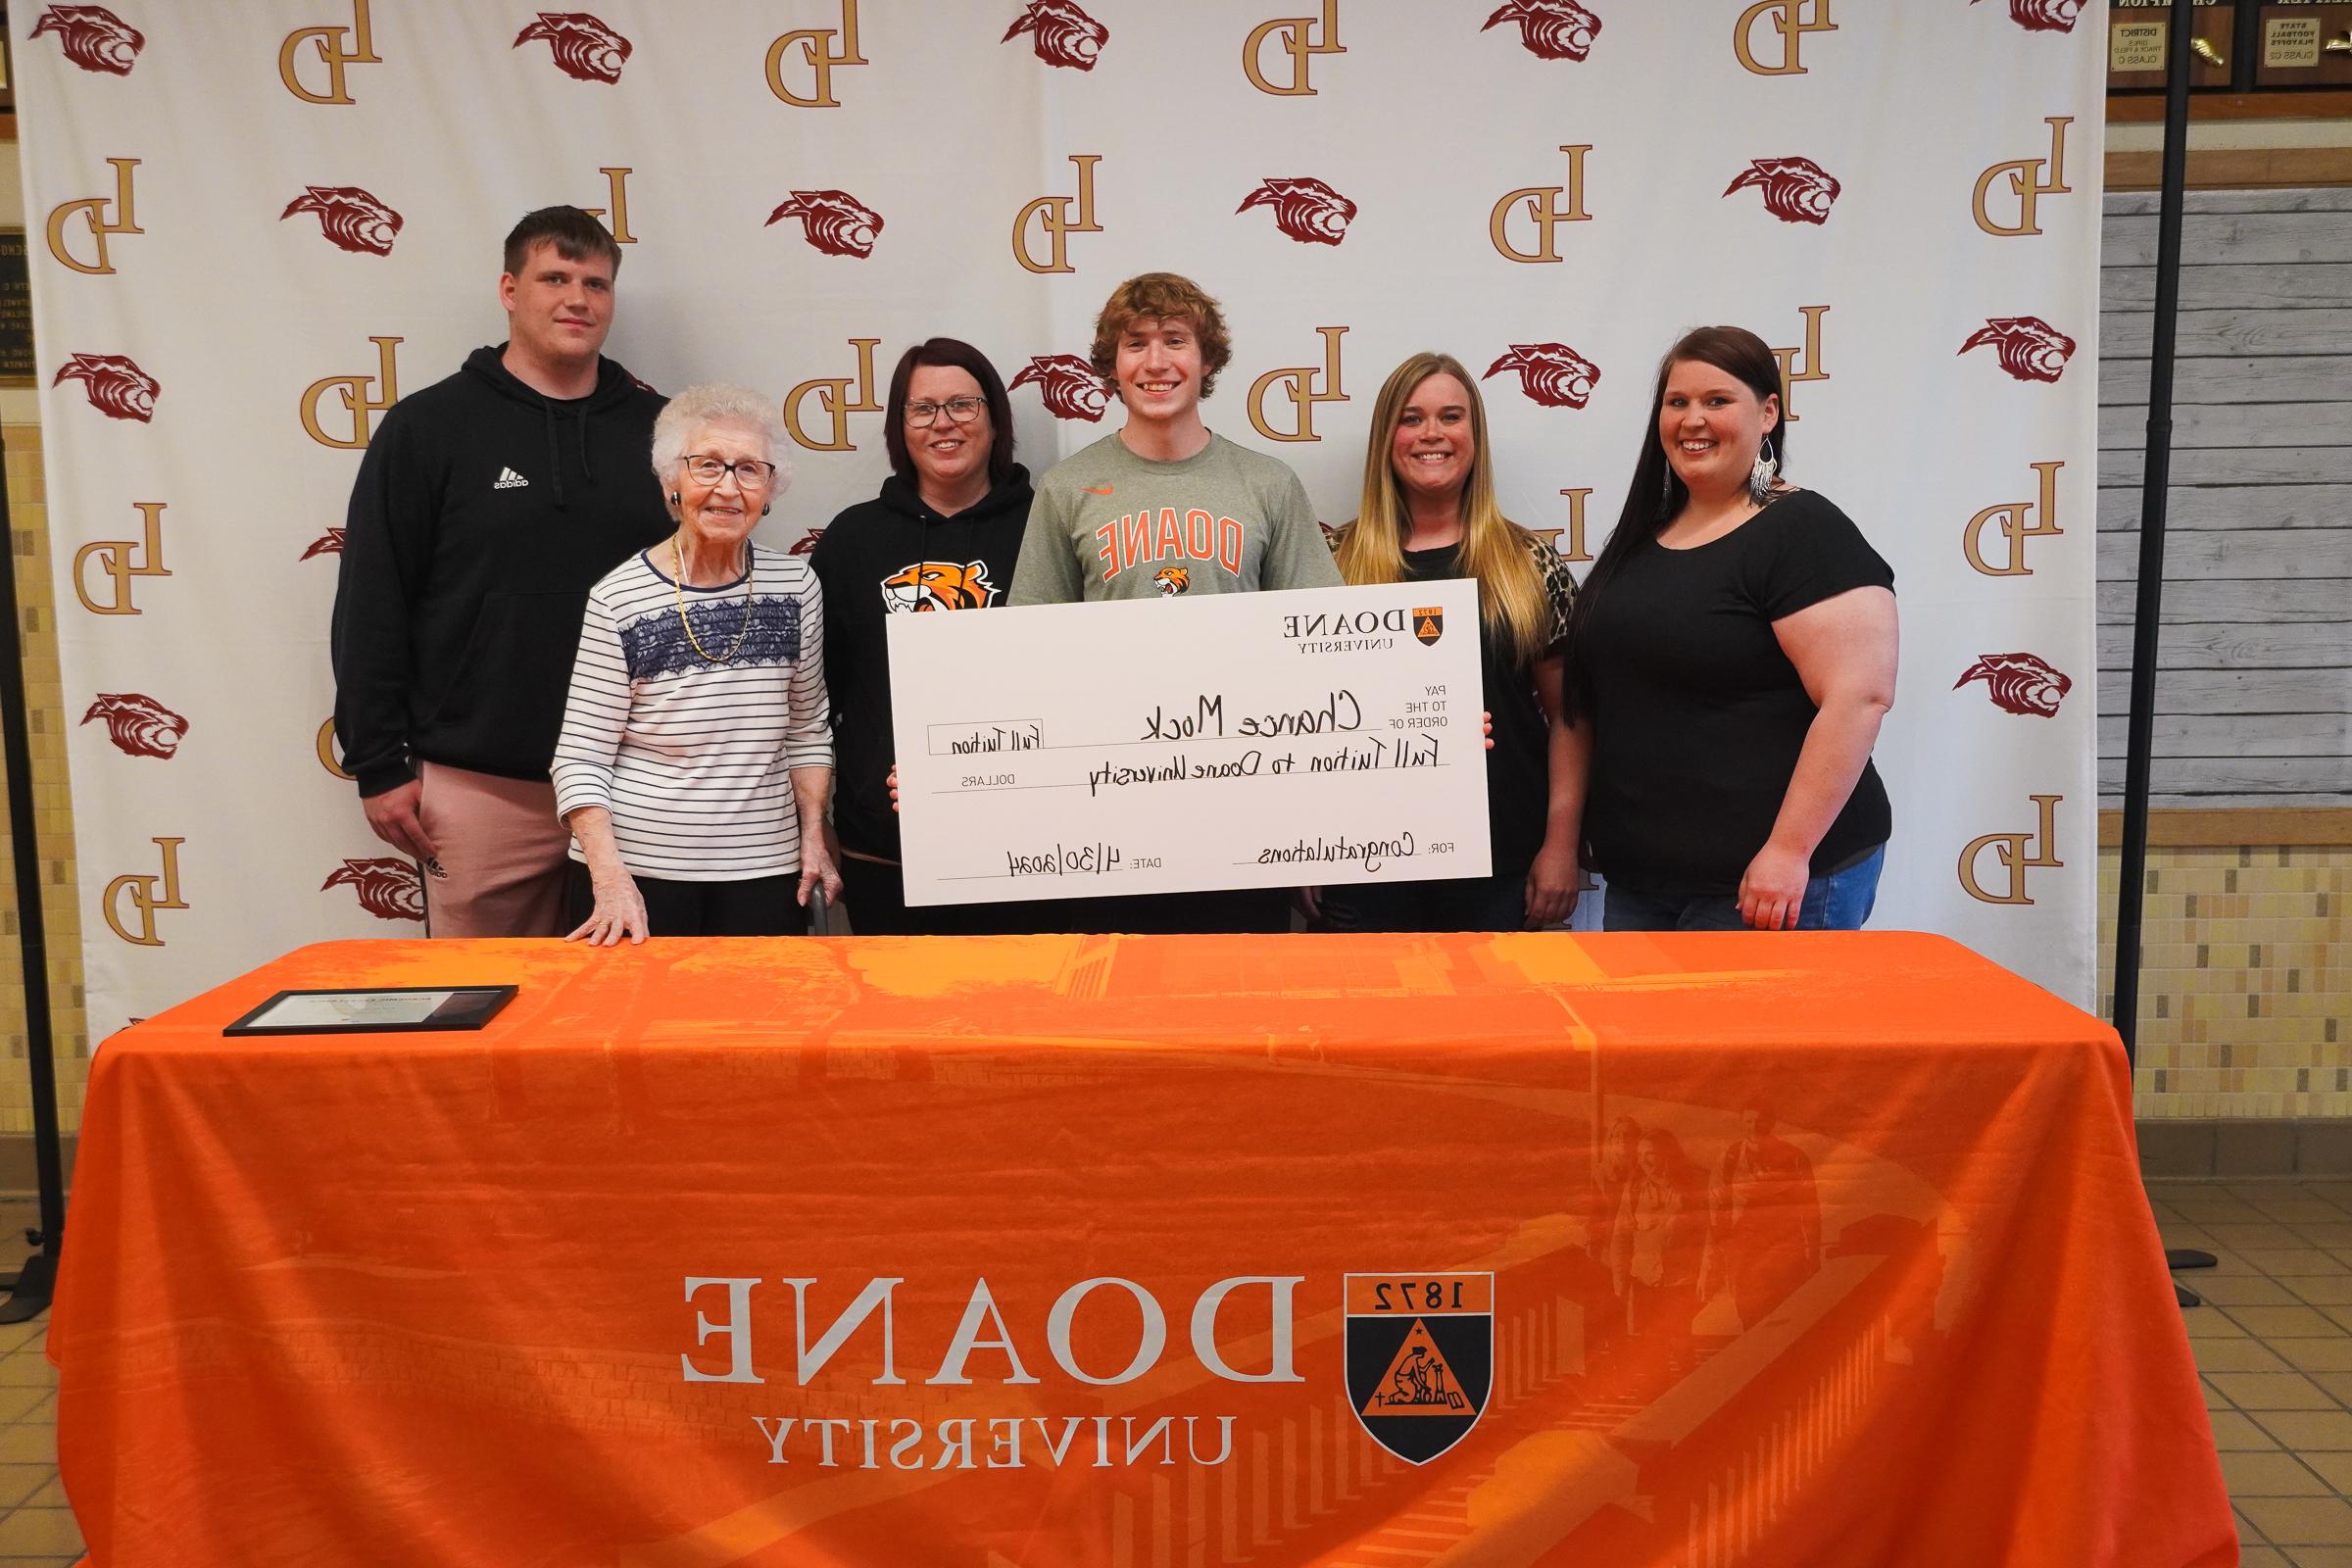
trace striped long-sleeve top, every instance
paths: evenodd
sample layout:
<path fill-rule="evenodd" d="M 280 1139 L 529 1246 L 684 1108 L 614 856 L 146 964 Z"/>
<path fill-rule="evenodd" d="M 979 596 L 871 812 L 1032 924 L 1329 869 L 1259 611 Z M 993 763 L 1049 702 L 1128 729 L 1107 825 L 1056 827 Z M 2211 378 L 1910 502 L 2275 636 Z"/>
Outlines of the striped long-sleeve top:
<path fill-rule="evenodd" d="M 552 770 L 560 817 L 586 806 L 607 808 L 622 859 L 632 873 L 684 881 L 734 880 L 798 871 L 800 833 L 789 770 L 831 763 L 831 731 L 823 665 L 821 590 L 806 560 L 749 545 L 749 595 L 742 579 L 714 589 L 684 588 L 682 621 L 679 589 L 648 552 L 630 558 L 591 589 Z"/>

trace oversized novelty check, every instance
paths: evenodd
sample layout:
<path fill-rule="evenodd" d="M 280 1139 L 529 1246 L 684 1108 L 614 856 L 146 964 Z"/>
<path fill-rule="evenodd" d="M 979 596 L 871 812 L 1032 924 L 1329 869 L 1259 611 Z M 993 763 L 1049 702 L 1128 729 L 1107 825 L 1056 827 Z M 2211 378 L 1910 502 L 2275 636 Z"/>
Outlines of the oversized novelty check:
<path fill-rule="evenodd" d="M 1490 869 L 1476 585 L 1450 581 L 892 616 L 888 624 L 906 900 L 908 906 L 1486 875 Z"/>

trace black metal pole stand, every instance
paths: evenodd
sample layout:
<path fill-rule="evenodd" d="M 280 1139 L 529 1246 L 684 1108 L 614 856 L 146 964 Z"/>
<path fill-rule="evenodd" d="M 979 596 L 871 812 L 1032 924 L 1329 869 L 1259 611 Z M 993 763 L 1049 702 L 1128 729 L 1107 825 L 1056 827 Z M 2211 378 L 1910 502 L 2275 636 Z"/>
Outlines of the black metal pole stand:
<path fill-rule="evenodd" d="M 27 1321 L 50 1305 L 64 1224 L 64 1178 L 53 1053 L 45 930 L 38 867 L 23 643 L 23 612 L 17 596 L 13 536 L 0 521 L 0 606 L 6 607 L 10 635 L 0 639 L 0 743 L 4 745 L 24 996 L 26 1059 L 30 1080 L 39 1201 L 39 1229 L 27 1239 L 41 1249 L 25 1260 L 6 1300 L 0 1302 L 0 1324 Z M 0 471 L 0 519 L 7 516 L 6 473 Z"/>
<path fill-rule="evenodd" d="M 2167 63 L 2167 97 L 2161 180 L 2156 284 L 2152 331 L 2122 834 L 2114 973 L 2114 1022 L 2134 1070 L 2155 691 L 2172 435 L 2173 390 L 2187 143 L 2187 115 L 2193 6 L 2176 0 L 2171 9 Z M 2181 1250 L 2166 1253 L 2170 1268 L 2212 1267 L 2218 1260 L 2209 1252 Z M 2183 1307 L 2201 1304 L 2199 1297 L 2175 1282 L 2176 1295 Z"/>

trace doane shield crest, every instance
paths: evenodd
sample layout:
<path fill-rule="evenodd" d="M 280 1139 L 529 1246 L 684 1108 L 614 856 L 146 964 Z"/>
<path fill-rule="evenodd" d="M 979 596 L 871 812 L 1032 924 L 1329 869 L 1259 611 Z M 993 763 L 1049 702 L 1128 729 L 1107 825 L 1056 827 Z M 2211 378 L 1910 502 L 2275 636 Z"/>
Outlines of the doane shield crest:
<path fill-rule="evenodd" d="M 1417 1466 L 1449 1450 L 1474 1428 L 1487 1406 L 1494 1367 L 1494 1286 L 1492 1273 L 1346 1275 L 1345 1354 L 1349 1404 L 1366 1433 L 1388 1452 Z"/>
<path fill-rule="evenodd" d="M 1435 645 L 1443 635 L 1444 612 L 1442 608 L 1417 608 L 1412 612 L 1415 637 L 1425 645 Z"/>

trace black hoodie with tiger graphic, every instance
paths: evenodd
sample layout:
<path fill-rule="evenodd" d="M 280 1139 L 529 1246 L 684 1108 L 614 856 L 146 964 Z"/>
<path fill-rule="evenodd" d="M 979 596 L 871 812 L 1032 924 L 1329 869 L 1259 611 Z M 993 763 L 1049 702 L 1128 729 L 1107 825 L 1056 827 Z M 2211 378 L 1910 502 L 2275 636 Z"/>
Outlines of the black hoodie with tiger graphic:
<path fill-rule="evenodd" d="M 923 503 L 913 483 L 895 475 L 886 479 L 877 498 L 843 510 L 824 530 L 809 558 L 823 590 L 826 619 L 825 666 L 835 730 L 835 826 L 845 851 L 895 862 L 901 858 L 900 835 L 885 784 L 895 754 L 885 623 L 891 614 L 1002 607 L 1005 602 L 1032 500 L 1029 471 L 1017 462 L 986 497 L 961 513 L 944 516 Z"/>

